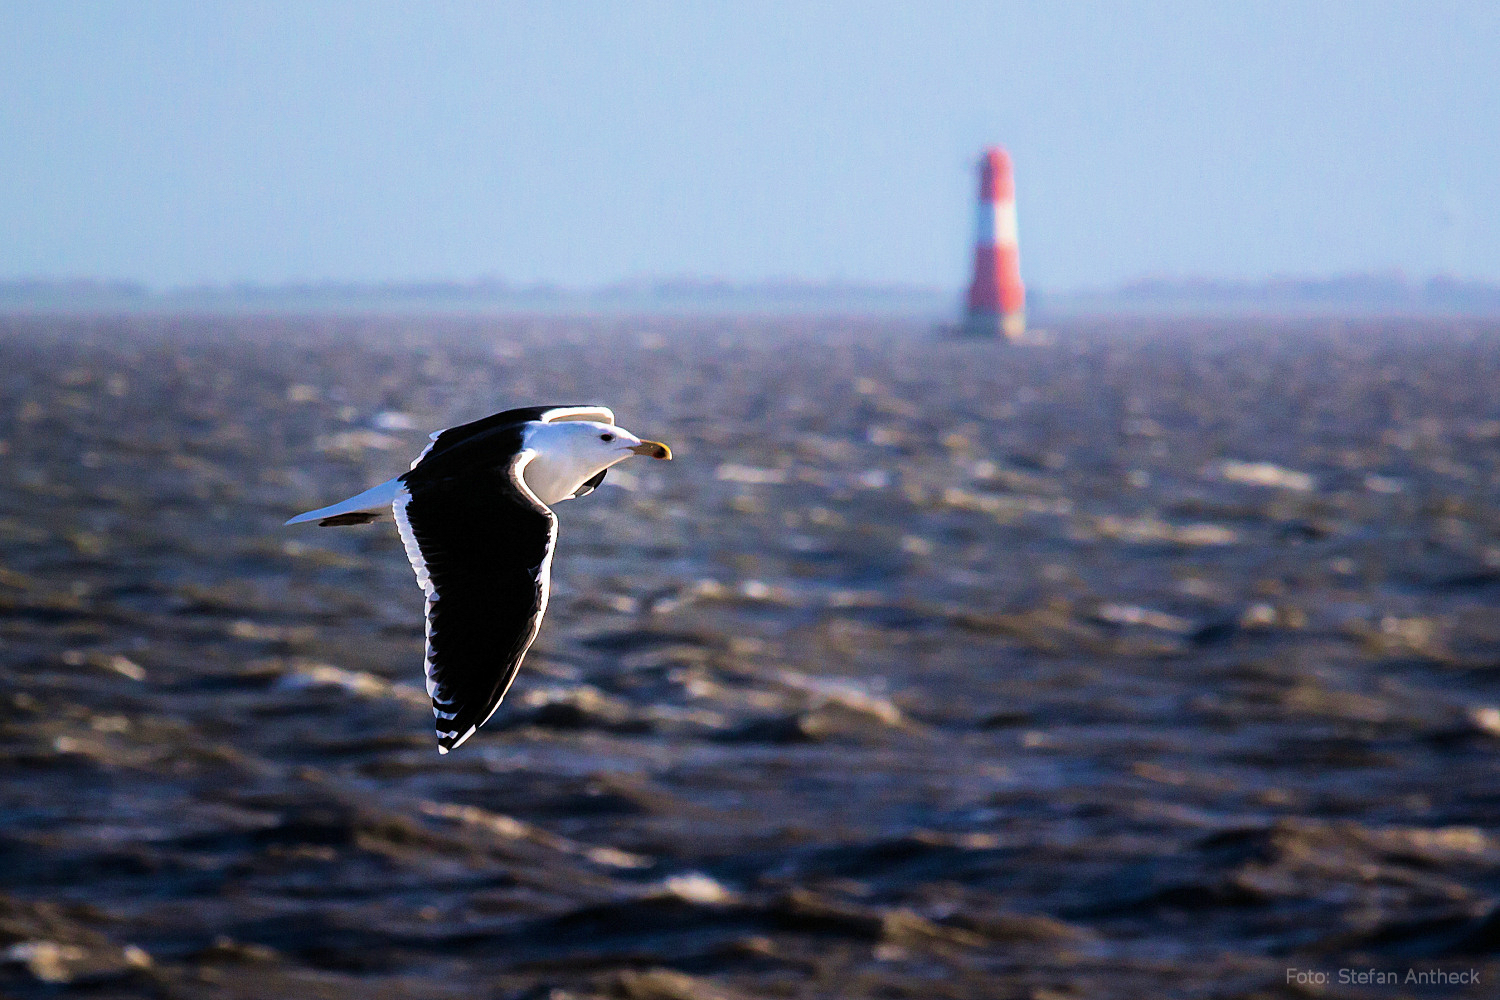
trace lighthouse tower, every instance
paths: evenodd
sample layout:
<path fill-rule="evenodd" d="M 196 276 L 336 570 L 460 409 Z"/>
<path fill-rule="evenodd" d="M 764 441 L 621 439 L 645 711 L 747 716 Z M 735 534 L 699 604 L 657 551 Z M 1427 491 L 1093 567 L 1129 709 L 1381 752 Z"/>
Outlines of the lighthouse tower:
<path fill-rule="evenodd" d="M 1025 292 L 1020 276 L 1014 186 L 1010 157 L 1001 147 L 990 147 L 980 161 L 980 183 L 973 274 L 967 297 L 967 313 L 964 332 L 980 336 L 1003 336 L 1011 340 L 1018 340 L 1025 332 Z"/>

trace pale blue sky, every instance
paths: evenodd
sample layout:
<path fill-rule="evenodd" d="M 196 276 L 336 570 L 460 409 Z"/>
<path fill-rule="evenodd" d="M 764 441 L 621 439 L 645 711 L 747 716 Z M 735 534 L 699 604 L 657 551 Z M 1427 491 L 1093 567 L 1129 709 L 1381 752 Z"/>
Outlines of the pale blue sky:
<path fill-rule="evenodd" d="M 167 285 L 230 281 L 467 279 L 484 275 L 579 286 L 661 274 L 962 285 L 969 251 L 973 159 L 985 142 L 1006 144 L 1016 161 L 1023 267 L 1029 285 L 1056 290 L 1099 287 L 1151 274 L 1241 278 L 1394 269 L 1500 279 L 1500 4 L 1488 3 L 562 3 L 77 3 L 0 0 L 0 278 L 98 276 Z"/>

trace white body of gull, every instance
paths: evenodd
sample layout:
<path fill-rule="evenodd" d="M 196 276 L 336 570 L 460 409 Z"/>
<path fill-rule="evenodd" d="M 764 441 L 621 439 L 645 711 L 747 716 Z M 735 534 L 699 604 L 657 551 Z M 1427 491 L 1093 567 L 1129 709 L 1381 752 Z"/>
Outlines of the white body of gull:
<path fill-rule="evenodd" d="M 642 439 L 615 425 L 613 412 L 603 406 L 549 406 L 507 410 L 473 422 L 438 431 L 407 472 L 344 501 L 294 517 L 287 525 L 315 521 L 326 526 L 369 523 L 386 505 L 392 508 L 408 558 L 426 598 L 426 686 L 433 703 L 439 751 L 443 754 L 466 741 L 492 715 L 506 693 L 538 631 L 547 605 L 557 522 L 550 505 L 591 492 L 602 481 L 608 468 L 635 454 L 670 460 L 667 445 Z"/>

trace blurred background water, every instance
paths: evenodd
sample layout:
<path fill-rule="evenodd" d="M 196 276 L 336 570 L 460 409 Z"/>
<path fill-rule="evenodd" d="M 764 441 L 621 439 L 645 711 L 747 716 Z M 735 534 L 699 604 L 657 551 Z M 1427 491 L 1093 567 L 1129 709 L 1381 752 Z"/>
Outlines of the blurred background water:
<path fill-rule="evenodd" d="M 538 996 L 1280 996 L 1286 967 L 1496 968 L 1497 640 L 1500 330 L 1478 323 L 1142 323 L 1059 330 L 1055 347 L 936 340 L 926 328 L 874 323 L 723 320 L 135 320 L 6 319 L 0 341 L 0 706 L 0 986 L 9 996 Z M 392 525 L 286 530 L 284 518 L 399 472 L 434 428 L 538 398 L 609 402 L 632 429 L 672 443 L 678 462 L 621 467 L 594 496 L 562 505 L 553 605 L 521 679 L 491 723 L 459 753 L 438 757 L 420 674 L 421 600 Z"/>

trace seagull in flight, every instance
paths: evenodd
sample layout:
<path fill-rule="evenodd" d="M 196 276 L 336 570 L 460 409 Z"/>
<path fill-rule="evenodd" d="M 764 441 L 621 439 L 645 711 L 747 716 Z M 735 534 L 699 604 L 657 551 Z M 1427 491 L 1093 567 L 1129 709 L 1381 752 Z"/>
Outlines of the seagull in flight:
<path fill-rule="evenodd" d="M 616 425 L 612 410 L 595 404 L 515 408 L 431 434 L 430 442 L 405 473 L 346 500 L 290 518 L 288 525 L 315 521 L 322 526 L 363 524 L 377 519 L 382 508 L 391 506 L 410 563 L 425 597 L 425 685 L 432 700 L 439 752 L 444 754 L 468 740 L 497 709 L 538 632 L 548 602 L 551 564 L 557 537 L 557 521 L 550 505 L 594 491 L 610 467 L 636 454 L 669 461 L 672 453 L 666 444 L 643 439 Z"/>

